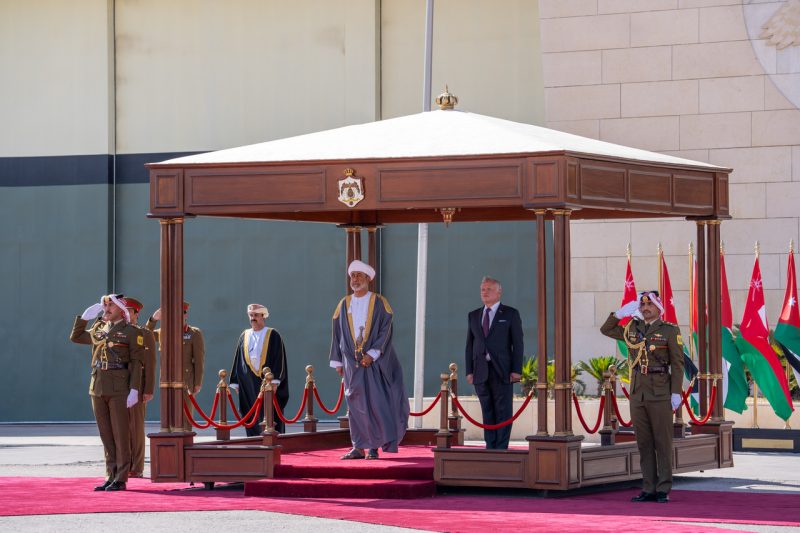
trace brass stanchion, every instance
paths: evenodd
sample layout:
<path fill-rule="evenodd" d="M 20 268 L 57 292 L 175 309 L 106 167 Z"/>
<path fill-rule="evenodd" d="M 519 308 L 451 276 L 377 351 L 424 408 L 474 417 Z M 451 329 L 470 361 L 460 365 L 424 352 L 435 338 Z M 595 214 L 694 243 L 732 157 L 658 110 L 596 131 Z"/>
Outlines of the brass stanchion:
<path fill-rule="evenodd" d="M 217 390 L 219 397 L 219 417 L 218 422 L 221 427 L 227 425 L 227 419 L 228 385 L 225 379 L 227 375 L 227 370 L 221 369 L 218 373 L 220 380 L 217 386 Z M 230 429 L 225 429 L 218 426 L 215 430 L 217 440 L 230 440 Z"/>
<path fill-rule="evenodd" d="M 264 429 L 262 433 L 263 445 L 268 446 L 273 446 L 277 443 L 278 433 L 275 429 L 273 403 L 274 391 L 275 387 L 272 383 L 274 376 L 269 368 L 265 366 L 264 373 L 264 378 L 261 387 L 261 391 L 263 395 L 262 399 L 263 417 L 263 425 Z"/>
<path fill-rule="evenodd" d="M 602 388 L 602 393 L 605 400 L 603 407 L 603 428 L 599 431 L 601 438 L 601 446 L 607 446 L 615 444 L 616 428 L 612 426 L 612 421 L 616 422 L 612 404 L 614 400 L 613 396 L 614 392 L 612 386 L 612 378 L 614 374 L 615 368 L 613 365 L 609 367 L 609 371 L 604 372 L 604 380 Z"/>
<path fill-rule="evenodd" d="M 464 433 L 461 428 L 462 417 L 458 413 L 457 408 L 453 401 L 450 411 L 450 415 L 448 418 L 450 432 L 455 435 L 455 443 L 458 445 L 464 445 Z M 458 368 L 455 362 L 449 365 L 449 370 L 451 371 L 449 380 L 450 390 L 452 394 L 457 396 L 458 392 L 458 377 L 457 372 Z"/>
<path fill-rule="evenodd" d="M 305 369 L 307 373 L 306 382 L 304 392 L 306 395 L 306 414 L 303 423 L 304 432 L 316 432 L 318 419 L 314 415 L 314 396 L 313 396 L 315 381 L 313 375 L 314 369 L 312 365 L 307 365 Z"/>
<path fill-rule="evenodd" d="M 450 375 L 446 373 L 440 374 L 441 383 L 440 392 L 441 396 L 440 401 L 440 427 L 436 436 L 437 448 L 450 448 L 450 433 L 448 425 L 448 402 L 449 390 L 448 386 Z"/>

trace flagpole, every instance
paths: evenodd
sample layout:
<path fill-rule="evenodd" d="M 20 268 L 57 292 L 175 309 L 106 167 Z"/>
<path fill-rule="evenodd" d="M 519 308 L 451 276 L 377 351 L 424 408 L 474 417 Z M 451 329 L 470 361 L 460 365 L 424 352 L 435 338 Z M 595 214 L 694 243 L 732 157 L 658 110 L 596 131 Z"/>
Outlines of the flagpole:
<path fill-rule="evenodd" d="M 691 360 L 695 362 L 695 355 L 693 337 L 694 339 L 694 314 L 696 311 L 694 308 L 694 253 L 693 242 L 689 242 L 689 300 L 689 351 Z"/>
<path fill-rule="evenodd" d="M 628 378 L 629 387 L 632 382 L 632 365 L 628 356 L 628 354 L 623 354 L 628 360 Z M 630 241 L 627 245 L 626 250 L 627 264 L 630 265 L 631 261 L 632 253 L 632 249 Z M 627 278 L 626 281 L 627 284 Z"/>
<path fill-rule="evenodd" d="M 758 430 L 758 388 L 757 384 L 753 378 L 753 428 Z M 754 249 L 755 253 L 755 260 L 758 261 L 760 253 L 760 246 L 758 241 L 756 241 Z M 751 376 L 752 379 L 752 373 Z"/>
<path fill-rule="evenodd" d="M 657 247 L 658 267 L 658 287 L 659 293 L 662 299 L 664 297 L 663 276 L 663 251 L 661 243 L 659 242 Z"/>
<path fill-rule="evenodd" d="M 784 349 L 784 355 L 786 366 L 785 370 L 786 372 L 787 387 L 791 391 L 790 386 L 791 370 L 788 359 L 789 355 L 785 353 Z M 794 251 L 793 239 L 790 239 L 789 248 L 789 254 L 792 255 Z M 786 419 L 784 429 L 791 429 L 789 419 Z M 790 394 L 789 398 L 790 404 L 791 406 L 793 402 Z M 787 277 L 787 284 L 788 282 L 788 275 Z"/>

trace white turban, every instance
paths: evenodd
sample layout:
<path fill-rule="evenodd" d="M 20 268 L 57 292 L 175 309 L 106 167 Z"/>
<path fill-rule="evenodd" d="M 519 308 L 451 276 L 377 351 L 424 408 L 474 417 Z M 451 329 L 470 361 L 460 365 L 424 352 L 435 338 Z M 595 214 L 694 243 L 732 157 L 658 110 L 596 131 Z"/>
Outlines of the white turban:
<path fill-rule="evenodd" d="M 258 313 L 262 315 L 266 319 L 269 315 L 268 309 L 264 306 L 260 304 L 255 303 L 253 304 L 249 304 L 246 309 L 246 313 Z"/>
<path fill-rule="evenodd" d="M 348 276 L 352 275 L 353 272 L 361 272 L 367 275 L 371 281 L 375 276 L 375 270 L 369 265 L 359 260 L 355 260 L 351 262 L 348 268 Z"/>

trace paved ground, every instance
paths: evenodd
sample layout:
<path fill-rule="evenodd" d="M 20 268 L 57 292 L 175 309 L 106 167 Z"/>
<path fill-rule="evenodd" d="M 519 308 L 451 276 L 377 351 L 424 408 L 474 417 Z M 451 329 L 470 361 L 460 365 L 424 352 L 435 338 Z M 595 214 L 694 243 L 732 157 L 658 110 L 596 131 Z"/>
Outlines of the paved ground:
<path fill-rule="evenodd" d="M 406 529 L 343 521 L 256 511 L 232 511 L 224 512 L 98 514 L 19 517 L 0 517 L 0 530 L 20 532 L 31 531 L 81 532 L 119 530 L 122 519 L 126 529 L 137 527 L 153 532 L 184 530 L 209 531 L 231 530 L 240 531 L 262 525 L 286 531 L 306 531 L 317 528 L 332 532 L 412 531 Z M 103 478 L 102 448 L 94 423 L 88 424 L 0 424 L 0 476 L 81 477 L 94 476 Z M 689 490 L 800 494 L 800 457 L 792 454 L 768 454 L 734 453 L 734 468 L 679 475 L 675 477 L 675 490 Z M 745 531 L 770 532 L 800 531 L 800 528 L 747 526 L 717 524 L 721 527 Z M 213 431 L 200 431 L 197 440 L 213 440 Z M 157 432 L 158 425 L 148 425 L 148 432 Z M 146 475 L 150 472 L 147 462 Z"/>

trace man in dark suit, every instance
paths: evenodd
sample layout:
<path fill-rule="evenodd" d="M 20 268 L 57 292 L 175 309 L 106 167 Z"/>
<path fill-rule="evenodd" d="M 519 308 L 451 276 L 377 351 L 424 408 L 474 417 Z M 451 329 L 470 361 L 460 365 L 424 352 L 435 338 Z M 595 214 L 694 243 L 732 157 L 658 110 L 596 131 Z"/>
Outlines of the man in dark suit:
<path fill-rule="evenodd" d="M 481 407 L 484 425 L 493 425 L 512 418 L 513 404 L 513 383 L 519 382 L 521 375 L 524 345 L 520 315 L 517 309 L 501 304 L 502 287 L 499 281 L 487 276 L 481 282 L 480 290 L 483 306 L 469 313 L 468 318 L 468 330 L 465 353 L 467 382 L 474 385 Z M 511 424 L 501 428 L 492 430 L 483 430 L 487 449 L 507 449 L 511 432 Z"/>

